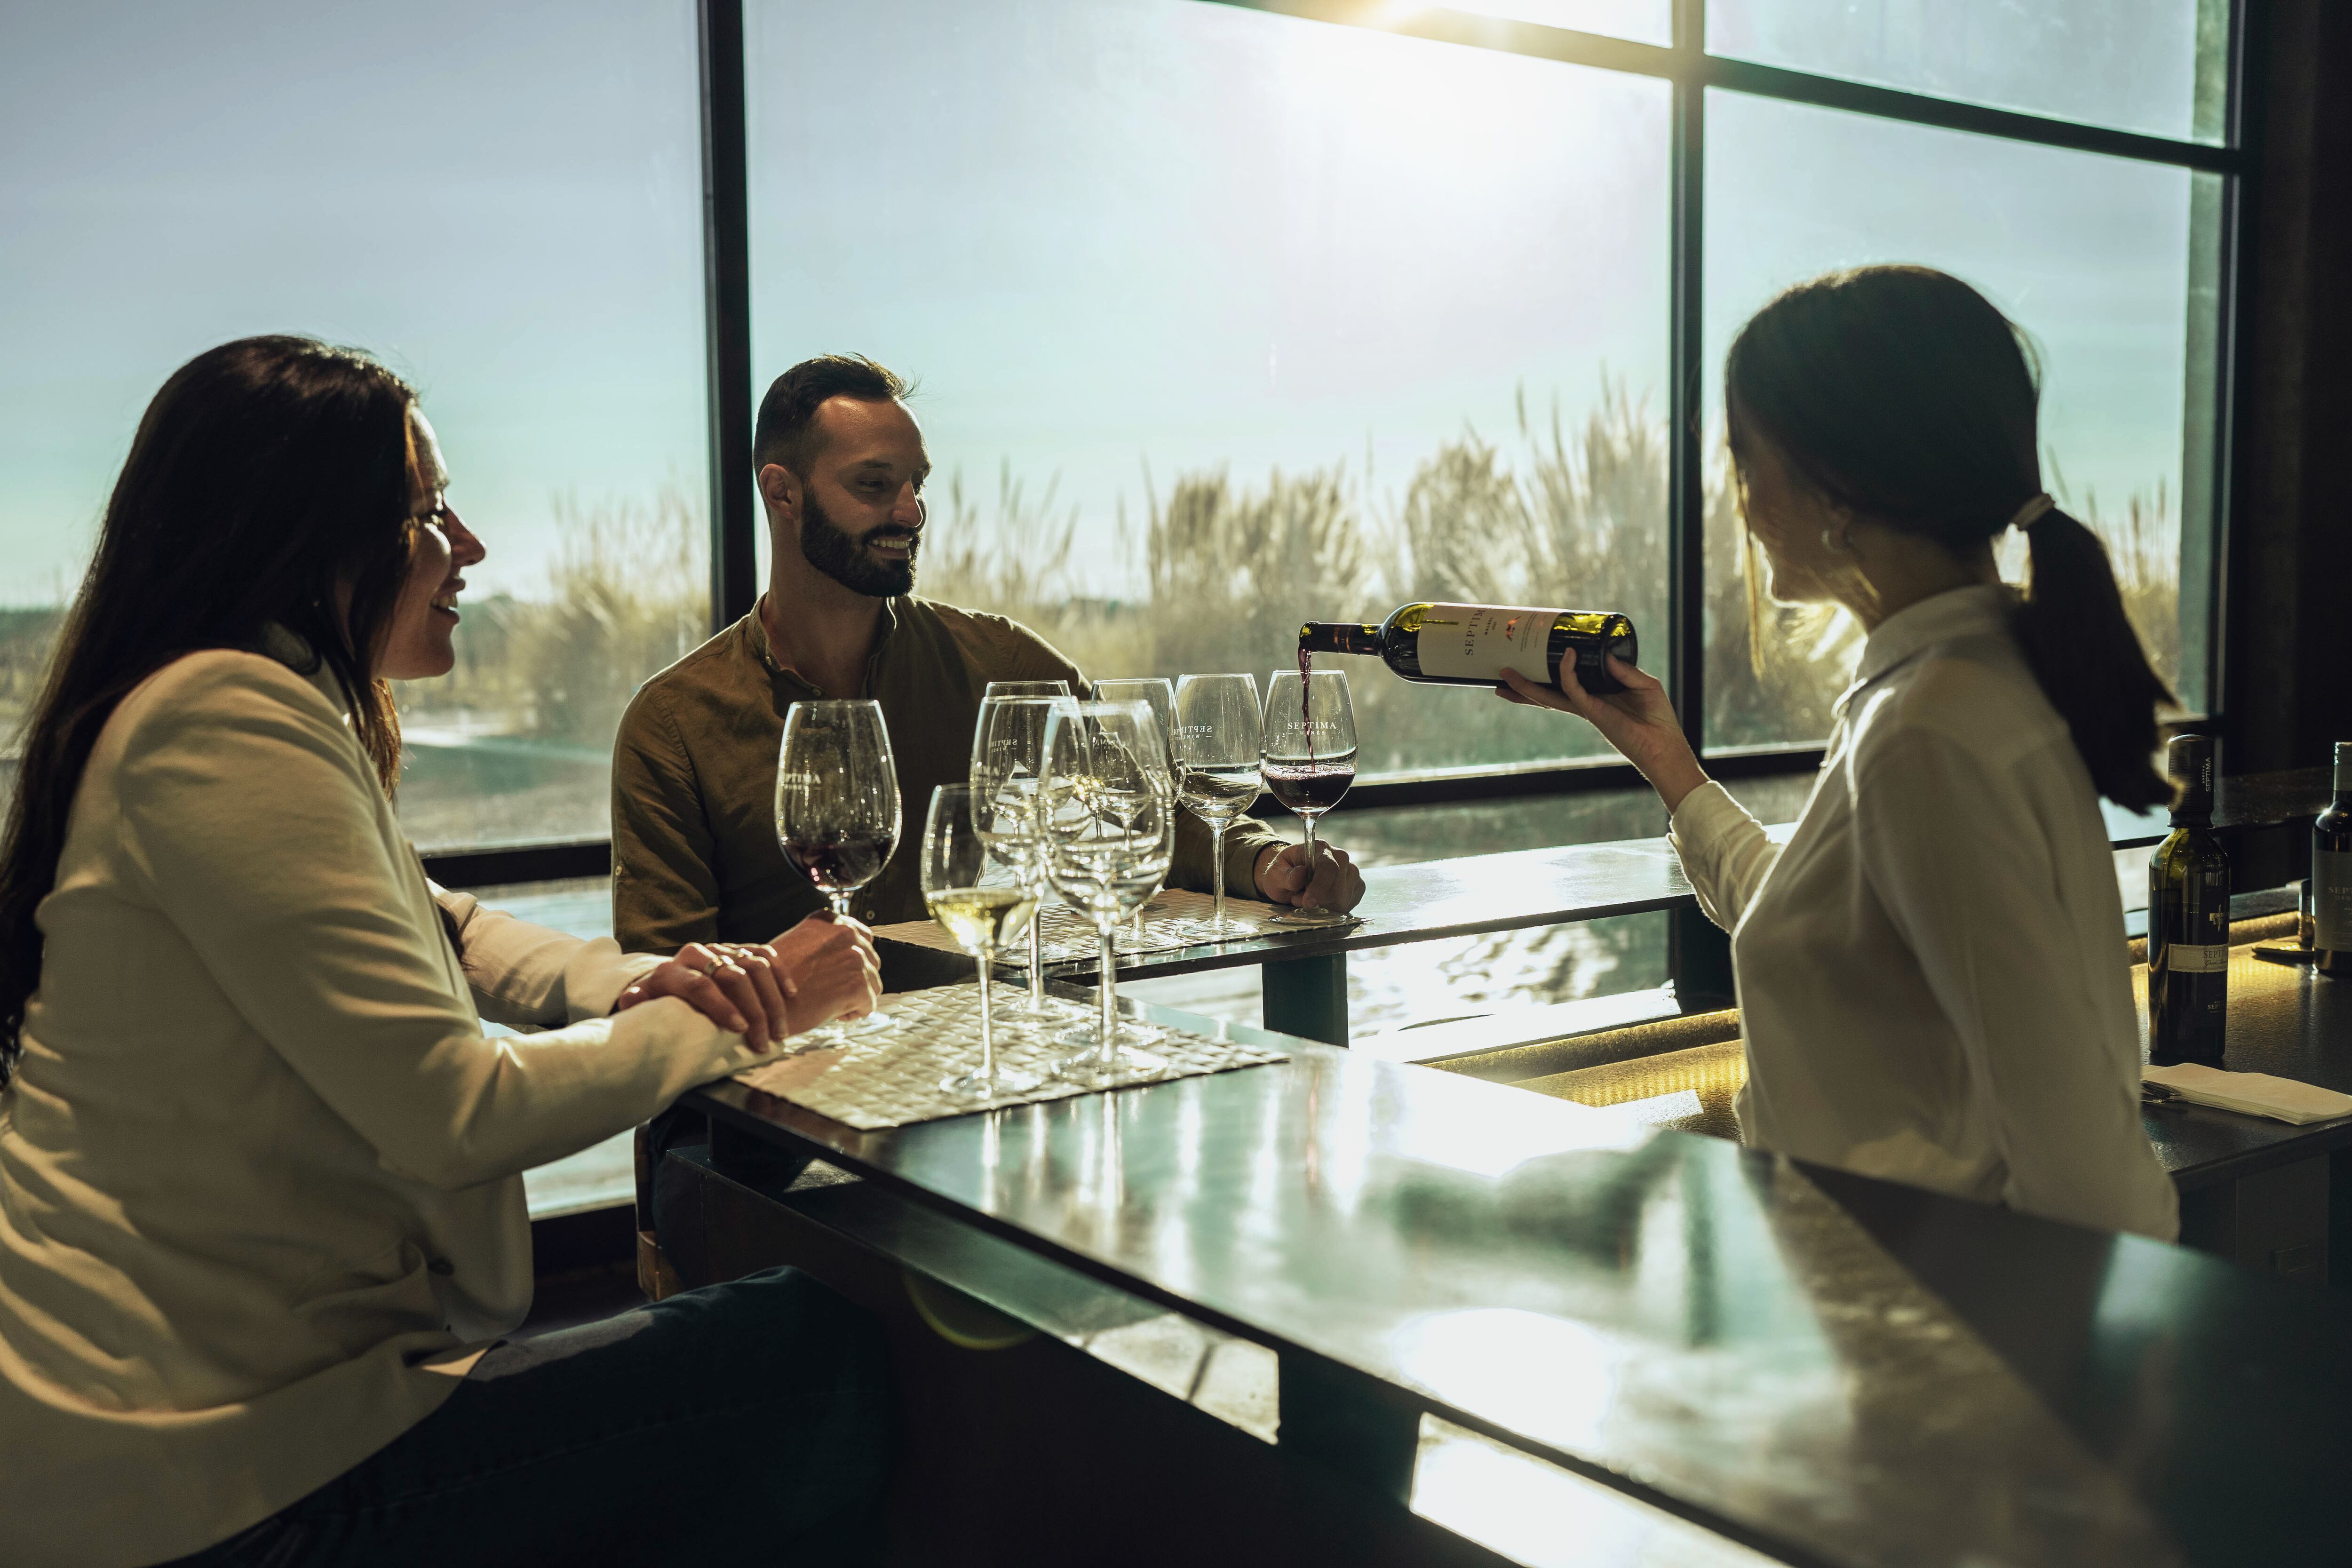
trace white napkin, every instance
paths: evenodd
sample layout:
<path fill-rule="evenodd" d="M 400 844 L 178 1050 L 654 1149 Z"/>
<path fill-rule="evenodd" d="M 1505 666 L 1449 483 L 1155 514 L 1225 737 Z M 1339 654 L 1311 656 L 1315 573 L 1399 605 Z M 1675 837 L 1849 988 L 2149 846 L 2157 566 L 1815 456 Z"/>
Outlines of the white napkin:
<path fill-rule="evenodd" d="M 2144 1068 L 2143 1079 L 2172 1088 L 2186 1101 L 2297 1124 L 2307 1124 L 2352 1115 L 2352 1096 L 2273 1075 L 2226 1071 L 2197 1064 Z"/>

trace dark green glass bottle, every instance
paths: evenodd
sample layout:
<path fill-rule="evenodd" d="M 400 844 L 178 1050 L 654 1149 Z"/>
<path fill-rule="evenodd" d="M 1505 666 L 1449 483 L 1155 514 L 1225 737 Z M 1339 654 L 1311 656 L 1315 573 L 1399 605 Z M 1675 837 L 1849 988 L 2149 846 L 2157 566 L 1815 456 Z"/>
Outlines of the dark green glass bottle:
<path fill-rule="evenodd" d="M 2334 750 L 2334 803 L 2315 820 L 2313 837 L 2312 893 L 2314 969 L 2332 978 L 2352 977 L 2352 742 L 2336 742 Z"/>
<path fill-rule="evenodd" d="M 2213 743 L 2210 737 L 2185 734 L 2171 741 L 2167 760 L 2179 794 L 2170 817 L 2173 829 L 2150 858 L 2147 942 L 2150 1060 L 2157 1066 L 2189 1062 L 2220 1068 L 2224 1058 L 2229 946 L 2230 877 L 2228 859 L 2210 826 L 2213 805 Z"/>

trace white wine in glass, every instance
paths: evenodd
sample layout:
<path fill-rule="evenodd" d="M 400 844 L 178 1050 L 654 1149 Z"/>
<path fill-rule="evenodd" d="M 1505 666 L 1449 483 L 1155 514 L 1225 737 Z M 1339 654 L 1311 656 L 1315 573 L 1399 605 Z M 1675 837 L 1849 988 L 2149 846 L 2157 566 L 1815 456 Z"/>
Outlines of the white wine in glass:
<path fill-rule="evenodd" d="M 928 909 L 960 946 L 978 961 L 982 1061 L 976 1070 L 955 1075 L 940 1085 L 945 1092 L 961 1099 L 987 1100 L 1032 1089 L 1038 1080 L 1034 1076 L 1000 1070 L 996 1064 L 992 1008 L 992 963 L 997 948 L 1017 938 L 1033 923 L 1038 897 L 992 858 L 974 815 L 975 797 L 968 785 L 947 785 L 935 790 L 925 830 L 920 882 Z"/>

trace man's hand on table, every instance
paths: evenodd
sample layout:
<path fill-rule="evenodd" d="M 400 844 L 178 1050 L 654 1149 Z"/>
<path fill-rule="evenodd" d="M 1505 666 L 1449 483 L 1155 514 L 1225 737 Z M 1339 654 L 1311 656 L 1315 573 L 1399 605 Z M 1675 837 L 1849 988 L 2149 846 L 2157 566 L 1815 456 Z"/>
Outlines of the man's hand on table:
<path fill-rule="evenodd" d="M 1270 902 L 1298 907 L 1342 911 L 1354 908 L 1366 890 L 1361 874 L 1344 851 L 1318 840 L 1312 868 L 1308 866 L 1305 845 L 1268 846 L 1260 855 L 1254 873 L 1259 897 Z"/>
<path fill-rule="evenodd" d="M 810 916 L 770 943 L 693 943 L 622 992 L 612 1010 L 615 1014 L 660 996 L 677 996 L 723 1029 L 742 1034 L 747 1044 L 759 1050 L 841 1016 L 861 1016 L 874 1009 L 880 994 L 878 964 L 868 928 L 854 919 L 837 918 L 828 911 Z"/>
<path fill-rule="evenodd" d="M 786 1005 L 791 1034 L 798 1034 L 841 1017 L 862 1017 L 874 1011 L 881 994 L 878 963 L 869 927 L 855 919 L 823 911 L 807 917 L 769 944 L 776 953 L 780 970 L 791 978 L 794 988 Z"/>

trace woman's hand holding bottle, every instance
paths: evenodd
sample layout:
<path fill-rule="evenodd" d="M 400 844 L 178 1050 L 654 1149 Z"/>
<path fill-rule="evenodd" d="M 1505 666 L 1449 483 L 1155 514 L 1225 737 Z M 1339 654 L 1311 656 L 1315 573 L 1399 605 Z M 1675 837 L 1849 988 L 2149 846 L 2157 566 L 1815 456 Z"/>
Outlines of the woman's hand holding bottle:
<path fill-rule="evenodd" d="M 1507 668 L 1496 693 L 1505 700 L 1567 712 L 1586 720 L 1654 786 L 1671 814 L 1693 790 L 1707 781 L 1661 682 L 1612 655 L 1606 664 L 1623 689 L 1602 697 L 1588 692 L 1578 680 L 1570 661 L 1561 661 L 1559 689 L 1534 682 Z"/>

